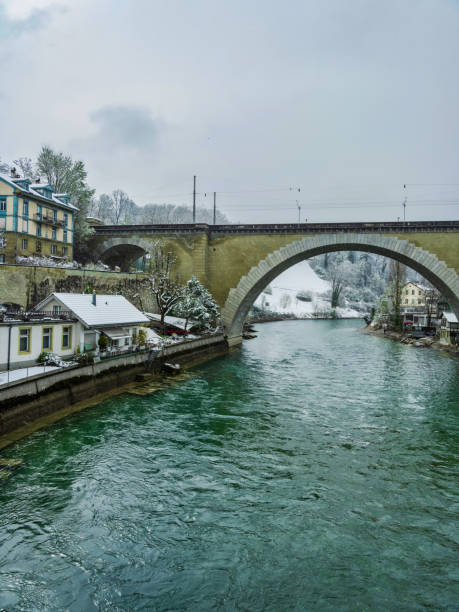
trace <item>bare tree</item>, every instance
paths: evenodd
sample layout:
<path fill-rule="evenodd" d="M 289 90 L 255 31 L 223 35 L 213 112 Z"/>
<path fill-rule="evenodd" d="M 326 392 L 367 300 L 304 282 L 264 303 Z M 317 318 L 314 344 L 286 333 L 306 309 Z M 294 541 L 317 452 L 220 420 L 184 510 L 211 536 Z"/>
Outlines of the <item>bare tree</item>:
<path fill-rule="evenodd" d="M 172 252 L 165 250 L 164 246 L 161 242 L 157 242 L 154 247 L 149 263 L 150 275 L 150 285 L 160 316 L 160 321 L 163 335 L 165 331 L 165 317 L 178 303 L 185 296 L 185 289 L 177 282 L 173 276 L 173 269 L 176 262 L 176 258 Z"/>
<path fill-rule="evenodd" d="M 13 160 L 13 164 L 18 168 L 23 177 L 31 180 L 35 179 L 37 173 L 32 160 L 30 157 L 20 157 L 20 158 Z"/>
<path fill-rule="evenodd" d="M 432 320 L 433 316 L 438 314 L 438 305 L 442 298 L 441 294 L 434 286 L 429 284 L 424 288 L 425 296 L 425 302 L 427 318 L 427 327 L 431 327 Z"/>
<path fill-rule="evenodd" d="M 392 260 L 391 259 L 389 273 L 389 281 L 391 285 L 392 311 L 393 324 L 396 329 L 401 329 L 402 325 L 401 306 L 401 300 L 402 288 L 406 281 L 407 275 L 405 266 L 398 261 Z"/>
<path fill-rule="evenodd" d="M 117 189 L 112 192 L 113 209 L 112 207 L 112 216 L 114 224 L 118 225 L 125 215 L 131 202 L 130 198 L 125 192 L 120 189 Z"/>

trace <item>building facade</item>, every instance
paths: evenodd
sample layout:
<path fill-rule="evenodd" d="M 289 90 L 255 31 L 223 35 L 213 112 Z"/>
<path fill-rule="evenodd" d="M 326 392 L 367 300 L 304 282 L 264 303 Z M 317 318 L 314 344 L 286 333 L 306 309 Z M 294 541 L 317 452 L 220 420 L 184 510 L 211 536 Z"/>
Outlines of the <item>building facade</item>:
<path fill-rule="evenodd" d="M 427 292 L 425 288 L 419 285 L 412 282 L 408 282 L 402 287 L 401 294 L 401 308 L 403 309 L 414 306 L 419 307 L 426 307 L 426 294 Z"/>
<path fill-rule="evenodd" d="M 0 263 L 16 263 L 16 256 L 44 256 L 59 259 L 73 259 L 74 216 L 78 209 L 72 205 L 68 194 L 56 194 L 50 185 L 38 183 L 32 183 L 29 179 L 21 178 L 14 172 L 10 175 L 0 174 L 0 231 L 4 238 L 4 245 L 0 244 Z"/>
<path fill-rule="evenodd" d="M 51 352 L 68 359 L 75 352 L 77 343 L 79 339 L 79 324 L 76 318 L 69 312 L 51 313 L 52 312 L 34 313 L 20 312 L 22 313 L 2 313 L 0 319 L 0 370 L 11 370 L 36 365 L 37 359 L 42 352 Z"/>

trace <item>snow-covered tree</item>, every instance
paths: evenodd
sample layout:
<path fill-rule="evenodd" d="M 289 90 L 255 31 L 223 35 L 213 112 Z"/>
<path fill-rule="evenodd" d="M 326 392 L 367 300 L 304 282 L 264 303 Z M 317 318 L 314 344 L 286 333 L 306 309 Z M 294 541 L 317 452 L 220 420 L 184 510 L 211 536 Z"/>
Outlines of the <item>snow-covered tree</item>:
<path fill-rule="evenodd" d="M 185 332 L 190 319 L 198 322 L 202 325 L 207 325 L 214 324 L 218 318 L 219 314 L 219 309 L 217 304 L 211 294 L 200 282 L 194 275 L 186 284 L 183 297 L 176 305 L 173 310 L 174 315 L 185 318 Z"/>

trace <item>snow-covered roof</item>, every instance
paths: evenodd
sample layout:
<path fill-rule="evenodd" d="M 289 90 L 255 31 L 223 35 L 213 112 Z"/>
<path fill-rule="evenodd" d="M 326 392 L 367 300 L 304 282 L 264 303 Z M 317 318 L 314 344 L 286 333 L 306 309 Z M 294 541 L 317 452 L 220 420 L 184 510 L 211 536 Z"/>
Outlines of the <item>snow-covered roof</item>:
<path fill-rule="evenodd" d="M 451 312 L 444 312 L 443 314 L 443 318 L 444 318 L 450 323 L 458 323 L 458 320 L 455 314 Z"/>
<path fill-rule="evenodd" d="M 18 177 L 14 178 L 4 173 L 0 173 L 0 179 L 14 188 L 20 191 L 22 194 L 30 196 L 35 196 L 52 202 L 64 208 L 75 211 L 79 209 L 73 205 L 62 200 L 61 200 L 53 193 L 51 198 L 48 197 L 38 192 L 35 188 L 45 188 L 50 187 L 45 184 L 36 183 L 29 186 L 28 190 L 19 185 L 26 179 Z M 61 196 L 66 194 L 57 194 Z"/>
<path fill-rule="evenodd" d="M 171 325 L 180 329 L 185 329 L 186 319 L 172 316 L 165 316 L 164 320 L 167 325 Z M 161 318 L 162 317 L 158 314 L 145 312 L 145 314 L 150 320 L 160 322 Z M 194 326 L 198 324 L 196 321 L 188 320 L 187 329 L 191 329 Z"/>
<path fill-rule="evenodd" d="M 87 327 L 111 327 L 129 324 L 149 323 L 149 319 L 123 296 L 119 295 L 96 295 L 96 305 L 93 304 L 93 294 L 61 293 L 53 293 L 35 307 L 35 310 L 41 310 L 54 298 L 62 305 L 63 309 L 72 311 L 79 320 Z"/>
<path fill-rule="evenodd" d="M 407 287 L 408 285 L 412 285 L 419 289 L 420 289 L 425 292 L 430 291 L 432 288 L 426 285 L 423 285 L 422 283 L 411 281 L 407 281 L 403 287 Z"/>

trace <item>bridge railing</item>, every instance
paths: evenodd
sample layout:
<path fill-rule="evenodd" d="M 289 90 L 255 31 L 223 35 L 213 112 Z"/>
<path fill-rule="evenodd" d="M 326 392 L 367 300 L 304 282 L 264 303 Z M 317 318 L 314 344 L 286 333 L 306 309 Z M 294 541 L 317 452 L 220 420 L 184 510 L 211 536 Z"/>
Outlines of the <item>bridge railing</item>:
<path fill-rule="evenodd" d="M 92 225 L 96 235 L 135 233 L 165 233 L 169 232 L 180 233 L 193 233 L 197 232 L 218 233 L 321 233 L 350 232 L 395 232 L 400 233 L 417 231 L 418 232 L 430 232 L 459 231 L 459 221 L 407 221 L 403 222 L 360 222 L 338 223 L 260 224 L 232 224 L 220 225 L 198 224 L 173 224 L 109 225 Z"/>

